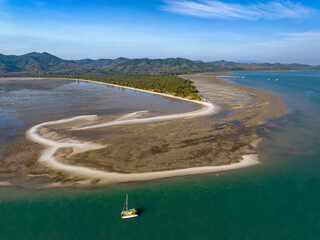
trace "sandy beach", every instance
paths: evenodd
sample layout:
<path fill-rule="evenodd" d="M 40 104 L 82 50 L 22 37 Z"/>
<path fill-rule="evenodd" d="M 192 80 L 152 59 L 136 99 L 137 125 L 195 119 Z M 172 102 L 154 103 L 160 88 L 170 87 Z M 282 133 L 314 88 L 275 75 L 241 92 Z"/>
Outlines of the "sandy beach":
<path fill-rule="evenodd" d="M 265 120 L 281 116 L 287 113 L 287 110 L 281 98 L 268 92 L 238 85 L 222 79 L 219 77 L 226 75 L 226 73 L 203 73 L 187 75 L 183 75 L 180 77 L 193 81 L 197 89 L 210 101 L 214 102 L 220 106 L 233 110 L 235 112 L 231 119 L 239 119 L 248 127 L 263 124 Z M 215 92 L 211 90 L 215 88 Z"/>
<path fill-rule="evenodd" d="M 221 171 L 247 167 L 258 163 L 257 156 L 255 155 L 244 155 L 242 161 L 228 165 L 199 167 L 157 172 L 124 174 L 111 172 L 101 171 L 84 167 L 74 166 L 68 165 L 60 162 L 56 159 L 55 154 L 60 148 L 72 148 L 72 154 L 77 154 L 88 151 L 95 150 L 106 147 L 106 145 L 101 145 L 88 142 L 62 141 L 55 141 L 38 134 L 39 128 L 49 125 L 54 125 L 62 123 L 70 122 L 81 119 L 86 119 L 90 121 L 97 116 L 79 116 L 73 118 L 43 123 L 33 127 L 27 131 L 26 135 L 28 139 L 42 145 L 45 149 L 39 159 L 40 162 L 53 169 L 65 171 L 71 174 L 89 178 L 88 180 L 77 181 L 77 184 L 89 184 L 93 182 L 96 184 L 107 184 L 121 182 L 148 180 L 161 178 L 197 174 Z M 173 119 L 197 117 L 207 115 L 211 115 L 219 111 L 219 107 L 209 103 L 196 101 L 192 101 L 204 106 L 200 110 L 192 112 L 139 119 L 131 119 L 139 113 L 128 114 L 117 120 L 108 123 L 104 123 L 87 127 L 77 128 L 73 130 L 81 130 L 111 126 L 116 125 L 134 124 L 173 120 Z M 164 93 L 160 95 L 166 96 Z M 174 97 L 169 95 L 168 97 Z"/>
<path fill-rule="evenodd" d="M 260 138 L 257 134 L 255 127 L 261 125 L 265 119 L 275 116 L 283 109 L 282 101 L 274 103 L 275 96 L 264 92 L 263 99 L 258 96 L 262 93 L 249 88 L 241 87 L 216 78 L 216 75 L 195 75 L 182 76 L 194 81 L 197 88 L 208 102 L 185 99 L 169 95 L 126 87 L 122 88 L 155 94 L 198 104 L 202 107 L 196 111 L 158 116 L 147 116 L 149 111 L 131 112 L 110 121 L 103 121 L 97 115 L 82 116 L 41 123 L 27 130 L 26 137 L 34 143 L 32 148 L 34 153 L 31 160 L 27 154 L 25 159 L 33 162 L 33 174 L 27 176 L 42 175 L 54 179 L 58 183 L 50 186 L 81 184 L 105 184 L 119 182 L 134 181 L 229 170 L 258 164 L 256 148 Z M 212 116 L 220 110 L 220 106 L 225 110 L 232 110 L 225 117 L 216 119 Z M 275 107 L 266 109 L 270 104 Z M 123 86 L 111 85 L 119 88 Z M 24 171 L 28 172 L 28 166 Z M 107 135 L 102 133 L 108 131 Z M 43 150 L 37 146 L 41 145 Z M 235 124 L 235 120 L 240 122 Z M 91 136 L 95 136 L 94 141 Z"/>

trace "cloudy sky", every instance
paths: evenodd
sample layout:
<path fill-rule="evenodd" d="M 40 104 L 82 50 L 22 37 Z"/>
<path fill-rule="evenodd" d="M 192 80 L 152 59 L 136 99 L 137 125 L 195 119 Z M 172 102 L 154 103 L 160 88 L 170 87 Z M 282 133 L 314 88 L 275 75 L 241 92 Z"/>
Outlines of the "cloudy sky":
<path fill-rule="evenodd" d="M 19 55 L 34 51 L 41 52 L 48 52 L 64 59 L 97 58 L 116 58 L 121 56 L 131 58 L 139 58 L 144 57 L 153 58 L 182 57 L 194 60 L 213 61 L 222 59 L 231 61 L 252 62 L 273 62 L 290 63 L 294 62 L 320 65 L 320 1 L 306 0 L 302 1 L 230 0 L 99 0 L 84 1 L 78 0 L 0 0 L 0 53 L 7 54 Z"/>

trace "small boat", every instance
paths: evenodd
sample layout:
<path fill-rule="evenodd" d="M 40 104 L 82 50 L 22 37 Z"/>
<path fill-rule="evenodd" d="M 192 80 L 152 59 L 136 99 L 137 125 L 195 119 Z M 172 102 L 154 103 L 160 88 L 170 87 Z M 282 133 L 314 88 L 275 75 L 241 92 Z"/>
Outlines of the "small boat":
<path fill-rule="evenodd" d="M 121 218 L 124 219 L 129 218 L 138 217 L 138 214 L 136 209 L 135 208 L 129 209 L 128 208 L 128 193 L 126 196 L 126 200 L 121 213 Z"/>

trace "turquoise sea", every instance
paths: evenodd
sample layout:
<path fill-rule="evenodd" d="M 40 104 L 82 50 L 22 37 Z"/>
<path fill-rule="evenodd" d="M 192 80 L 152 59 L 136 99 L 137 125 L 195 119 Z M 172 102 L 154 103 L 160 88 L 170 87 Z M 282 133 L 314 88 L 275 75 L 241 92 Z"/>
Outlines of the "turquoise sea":
<path fill-rule="evenodd" d="M 261 164 L 245 169 L 222 172 L 220 177 L 210 174 L 165 179 L 143 182 L 120 184 L 105 187 L 89 188 L 36 189 L 25 187 L 0 187 L 0 239 L 117 239 L 169 239 L 258 240 L 262 239 L 269 240 L 320 240 L 320 71 L 296 71 L 294 72 L 252 72 L 230 73 L 230 75 L 246 76 L 245 79 L 232 79 L 234 83 L 261 89 L 275 93 L 282 97 L 288 108 L 289 113 L 281 118 L 269 120 L 267 127 L 260 130 L 264 138 L 259 147 Z M 138 209 L 141 217 L 122 221 L 120 216 L 126 192 L 129 194 L 129 205 Z M 17 127 L 22 122 L 16 122 Z"/>

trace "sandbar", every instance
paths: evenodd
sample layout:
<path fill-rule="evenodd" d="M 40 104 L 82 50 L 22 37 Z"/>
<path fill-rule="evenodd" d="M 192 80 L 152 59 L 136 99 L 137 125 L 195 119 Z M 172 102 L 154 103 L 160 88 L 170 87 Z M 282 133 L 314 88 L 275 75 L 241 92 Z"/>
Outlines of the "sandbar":
<path fill-rule="evenodd" d="M 281 100 L 273 94 L 236 85 L 217 78 L 217 74 L 208 73 L 181 76 L 193 81 L 200 93 L 209 102 L 201 102 L 154 92 L 87 80 L 86 81 L 140 91 L 183 100 L 201 104 L 202 108 L 196 111 L 160 116 L 144 117 L 144 111 L 125 114 L 117 119 L 97 124 L 94 120 L 100 117 L 95 115 L 87 116 L 80 116 L 70 119 L 61 119 L 56 121 L 44 122 L 29 129 L 26 135 L 31 142 L 27 143 L 20 137 L 16 144 L 11 156 L 13 169 L 12 174 L 18 169 L 25 171 L 18 173 L 38 176 L 42 174 L 63 185 L 84 184 L 105 184 L 118 182 L 135 181 L 229 170 L 258 164 L 256 149 L 261 138 L 257 132 L 257 127 L 261 126 L 269 118 L 280 116 L 285 113 L 285 108 Z M 28 156 L 28 151 L 24 151 L 23 156 L 25 167 L 15 167 L 15 155 L 19 156 L 21 145 L 32 151 L 32 155 Z M 221 106 L 223 117 L 213 115 L 219 111 Z M 74 132 L 78 132 L 76 137 L 72 136 Z M 74 120 L 78 124 L 71 124 Z M 80 81 L 80 79 L 67 79 Z"/>

